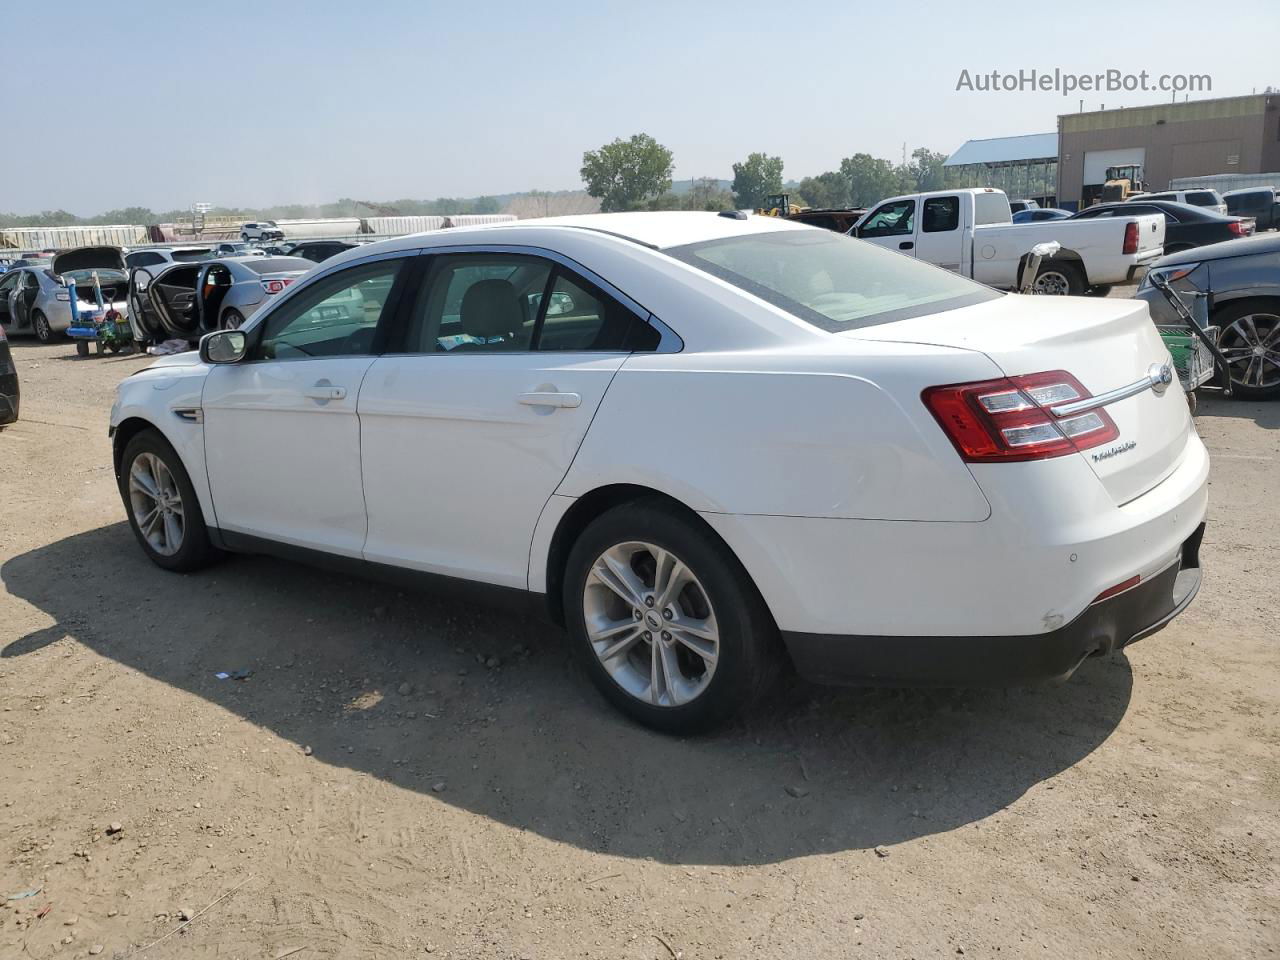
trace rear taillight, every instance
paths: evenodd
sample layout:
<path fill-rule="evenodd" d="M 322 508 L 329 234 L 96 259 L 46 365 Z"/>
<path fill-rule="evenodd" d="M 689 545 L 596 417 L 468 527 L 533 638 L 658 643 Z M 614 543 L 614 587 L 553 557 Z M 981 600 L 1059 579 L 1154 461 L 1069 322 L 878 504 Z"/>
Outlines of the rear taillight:
<path fill-rule="evenodd" d="M 1103 408 L 1057 418 L 1049 407 L 1091 397 L 1078 380 L 1065 371 L 1053 371 L 979 382 L 935 387 L 925 390 L 921 397 L 963 458 L 969 462 L 1020 462 L 1066 455 L 1114 440 L 1119 434 L 1115 424 Z"/>
<path fill-rule="evenodd" d="M 1126 224 L 1122 250 L 1122 254 L 1134 254 L 1138 252 L 1139 242 L 1139 228 L 1138 223 L 1132 221 Z"/>
<path fill-rule="evenodd" d="M 279 279 L 263 280 L 262 284 L 267 294 L 277 294 L 283 291 L 289 285 L 293 282 L 292 278 Z"/>
<path fill-rule="evenodd" d="M 1253 231 L 1252 226 L 1241 220 L 1230 221 L 1228 225 L 1229 232 L 1236 236 L 1249 236 Z"/>

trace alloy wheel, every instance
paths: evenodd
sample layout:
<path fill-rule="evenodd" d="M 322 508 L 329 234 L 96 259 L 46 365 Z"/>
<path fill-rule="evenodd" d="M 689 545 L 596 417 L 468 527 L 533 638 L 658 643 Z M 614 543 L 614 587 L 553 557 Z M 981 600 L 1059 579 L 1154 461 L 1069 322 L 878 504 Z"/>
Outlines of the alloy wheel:
<path fill-rule="evenodd" d="M 46 342 L 52 339 L 52 331 L 48 321 L 44 314 L 37 312 L 33 318 L 34 333 L 39 341 Z"/>
<path fill-rule="evenodd" d="M 591 566 L 583 591 L 583 611 L 587 637 L 602 666 L 617 685 L 640 701 L 659 707 L 677 707 L 695 700 L 708 688 L 715 671 L 720 651 L 720 636 L 714 609 L 704 587 L 687 564 L 670 551 L 648 542 L 630 541 L 614 545 L 600 555 Z"/>
<path fill-rule="evenodd" d="M 1224 329 L 1219 336 L 1219 347 L 1228 364 L 1232 381 L 1243 386 L 1266 388 L 1280 386 L 1280 315 L 1265 313 L 1253 313 L 1240 317 Z"/>
<path fill-rule="evenodd" d="M 182 496 L 173 474 L 161 458 L 151 452 L 142 452 L 134 459 L 129 472 L 128 489 L 131 508 L 136 525 L 152 550 L 163 556 L 172 556 L 181 549 L 185 533 L 185 520 Z"/>

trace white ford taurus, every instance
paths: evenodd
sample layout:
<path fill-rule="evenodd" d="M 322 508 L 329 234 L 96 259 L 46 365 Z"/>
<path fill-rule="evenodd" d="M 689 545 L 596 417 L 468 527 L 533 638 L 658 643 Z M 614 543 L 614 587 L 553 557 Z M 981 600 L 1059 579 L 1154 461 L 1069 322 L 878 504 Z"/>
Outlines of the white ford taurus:
<path fill-rule="evenodd" d="M 1068 676 L 1086 656 L 1109 652 L 1158 629 L 1189 604 L 1200 582 L 1198 550 L 1206 508 L 1208 461 L 1145 305 L 1137 301 L 1017 297 L 845 236 L 772 218 L 692 213 L 593 215 L 433 233 L 358 248 L 324 263 L 239 328 L 206 335 L 199 353 L 166 358 L 121 383 L 111 419 L 118 485 L 141 548 L 162 568 L 192 571 L 221 551 L 278 553 L 506 589 L 564 624 L 604 696 L 633 718 L 671 732 L 706 728 L 744 707 L 788 657 L 801 674 L 821 681 L 884 684 L 1007 684 Z"/>

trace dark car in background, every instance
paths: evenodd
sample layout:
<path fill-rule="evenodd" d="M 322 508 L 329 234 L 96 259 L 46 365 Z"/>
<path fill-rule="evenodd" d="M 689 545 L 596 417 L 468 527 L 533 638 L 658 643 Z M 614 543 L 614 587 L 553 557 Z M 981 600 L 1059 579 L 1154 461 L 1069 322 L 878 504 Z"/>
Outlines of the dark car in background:
<path fill-rule="evenodd" d="M 18 419 L 19 410 L 20 392 L 16 367 L 12 359 L 9 343 L 3 328 L 0 328 L 0 429 Z"/>
<path fill-rule="evenodd" d="M 1166 255 L 1197 247 L 1251 235 L 1254 231 L 1253 222 L 1242 218 L 1221 214 L 1209 208 L 1169 201 L 1131 201 L 1097 204 L 1071 216 L 1072 220 L 1096 219 L 1106 217 L 1123 217 L 1144 214 L 1164 215 L 1166 225 L 1164 247 Z"/>
<path fill-rule="evenodd" d="M 1040 208 L 1036 207 L 1018 211 L 1012 214 L 1012 222 L 1016 224 L 1023 223 L 1039 222 L 1071 218 L 1071 211 L 1055 208 Z"/>
<path fill-rule="evenodd" d="M 1230 191 L 1223 195 L 1229 213 L 1236 216 L 1254 218 L 1258 232 L 1273 229 L 1280 229 L 1280 195 L 1274 187 L 1256 187 Z"/>
<path fill-rule="evenodd" d="M 318 263 L 347 250 L 354 248 L 356 244 L 335 240 L 316 240 L 314 241 L 303 241 L 295 244 L 288 248 L 287 256 L 303 258 Z"/>
<path fill-rule="evenodd" d="M 1228 362 L 1234 394 L 1247 398 L 1271 398 L 1280 396 L 1280 233 L 1269 233 L 1231 242 L 1191 249 L 1161 258 L 1151 266 L 1134 296 L 1148 303 L 1152 319 L 1158 324 L 1178 324 L 1182 323 L 1161 291 L 1152 284 L 1152 276 L 1162 276 L 1190 307 L 1197 296 L 1207 297 L 1209 325 L 1219 328 L 1218 344 Z"/>

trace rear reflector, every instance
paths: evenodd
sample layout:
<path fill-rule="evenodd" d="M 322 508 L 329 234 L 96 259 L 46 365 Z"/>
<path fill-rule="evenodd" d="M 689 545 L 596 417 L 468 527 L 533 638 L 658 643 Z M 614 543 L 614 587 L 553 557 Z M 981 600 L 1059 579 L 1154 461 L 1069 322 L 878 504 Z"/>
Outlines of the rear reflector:
<path fill-rule="evenodd" d="M 1062 456 L 1110 442 L 1119 435 L 1117 427 L 1105 410 L 1099 409 L 1059 419 L 1048 408 L 1053 405 L 1087 398 L 1091 395 L 1076 378 L 1064 371 L 1052 371 L 1002 379 L 935 387 L 925 390 L 921 397 L 962 457 L 969 462 L 1019 462 Z"/>
<path fill-rule="evenodd" d="M 1091 603 L 1097 603 L 1122 593 L 1136 586 L 1140 583 L 1141 579 L 1140 575 L 1134 575 L 1126 580 L 1107 589 L 1100 593 Z"/>
<path fill-rule="evenodd" d="M 1123 243 L 1122 254 L 1134 254 L 1138 252 L 1139 240 L 1139 228 L 1137 222 L 1130 221 L 1126 226 Z"/>

